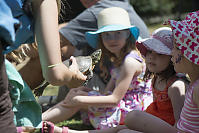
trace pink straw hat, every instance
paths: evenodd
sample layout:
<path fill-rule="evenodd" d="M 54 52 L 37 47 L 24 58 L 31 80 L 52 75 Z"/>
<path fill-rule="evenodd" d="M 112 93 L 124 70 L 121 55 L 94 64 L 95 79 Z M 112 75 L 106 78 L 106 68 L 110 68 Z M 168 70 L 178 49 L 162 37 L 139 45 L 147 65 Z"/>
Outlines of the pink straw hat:
<path fill-rule="evenodd" d="M 171 28 L 167 27 L 162 27 L 157 29 L 152 33 L 152 34 L 150 38 L 148 38 L 137 41 L 136 45 L 138 49 L 144 57 L 145 55 L 146 57 L 147 50 L 155 51 L 155 52 L 160 54 L 171 55 L 171 51 L 173 47 L 172 31 Z"/>
<path fill-rule="evenodd" d="M 187 59 L 195 64 L 198 64 L 199 66 L 199 11 L 194 12 L 190 13 L 186 16 L 185 20 L 180 21 L 170 20 L 168 22 L 170 25 L 172 29 L 174 38 L 178 48 L 180 49 L 182 53 Z"/>

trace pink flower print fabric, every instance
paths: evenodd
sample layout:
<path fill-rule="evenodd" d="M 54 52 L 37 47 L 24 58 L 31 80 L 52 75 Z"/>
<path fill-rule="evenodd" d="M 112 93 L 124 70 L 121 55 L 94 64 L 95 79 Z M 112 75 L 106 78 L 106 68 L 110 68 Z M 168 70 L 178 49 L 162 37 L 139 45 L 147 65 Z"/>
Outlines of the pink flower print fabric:
<path fill-rule="evenodd" d="M 174 38 L 176 43 L 178 47 L 181 51 L 182 53 L 187 59 L 195 64 L 198 64 L 199 66 L 199 11 L 194 12 L 190 13 L 189 13 L 185 19 L 185 20 L 180 21 L 170 20 L 168 21 L 172 29 Z"/>

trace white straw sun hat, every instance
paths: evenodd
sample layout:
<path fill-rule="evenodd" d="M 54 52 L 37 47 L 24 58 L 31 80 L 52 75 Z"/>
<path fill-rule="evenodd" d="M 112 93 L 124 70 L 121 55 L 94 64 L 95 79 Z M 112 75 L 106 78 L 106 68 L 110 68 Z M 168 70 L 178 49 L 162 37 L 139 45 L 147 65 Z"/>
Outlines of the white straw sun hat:
<path fill-rule="evenodd" d="M 104 9 L 98 14 L 98 18 L 97 22 L 98 24 L 98 29 L 99 30 L 95 31 L 86 32 L 86 39 L 91 47 L 96 48 L 98 43 L 98 37 L 99 33 L 111 31 L 115 31 L 129 29 L 134 38 L 137 40 L 139 35 L 139 29 L 135 26 L 131 25 L 130 22 L 129 16 L 127 11 L 122 8 L 118 7 L 112 7 Z"/>
<path fill-rule="evenodd" d="M 138 41 L 137 40 L 136 46 L 140 52 L 143 56 L 146 56 L 147 50 L 155 51 L 155 52 L 160 54 L 171 55 L 171 53 L 173 46 L 173 39 L 172 32 L 171 28 L 167 27 L 163 27 L 156 29 L 152 34 L 150 38 L 142 39 Z"/>

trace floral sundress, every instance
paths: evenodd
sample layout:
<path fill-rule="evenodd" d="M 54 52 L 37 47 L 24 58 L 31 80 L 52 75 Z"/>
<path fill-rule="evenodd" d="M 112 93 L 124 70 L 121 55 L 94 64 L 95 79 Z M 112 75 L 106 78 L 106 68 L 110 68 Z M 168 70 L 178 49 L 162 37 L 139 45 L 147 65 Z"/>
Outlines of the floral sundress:
<path fill-rule="evenodd" d="M 90 122 L 95 129 L 103 129 L 112 127 L 116 127 L 118 124 L 123 125 L 124 123 L 124 119 L 128 112 L 129 112 L 133 110 L 145 110 L 150 104 L 153 100 L 152 90 L 151 85 L 151 80 L 146 81 L 148 82 L 143 81 L 143 78 L 145 69 L 143 69 L 143 72 L 139 75 L 133 78 L 128 90 L 123 98 L 120 102 L 116 107 L 89 107 L 88 110 L 88 117 L 90 121 Z M 139 56 L 137 52 L 131 52 L 124 58 L 134 58 L 140 62 L 142 63 L 143 61 L 141 57 Z M 111 75 L 116 74 L 117 75 L 115 81 L 117 81 L 119 76 L 120 72 L 118 68 L 116 68 L 111 71 Z M 100 92 L 96 91 L 92 91 L 88 93 L 90 94 L 88 95 L 96 95 L 101 96 Z M 110 94 L 113 92 L 109 92 Z"/>

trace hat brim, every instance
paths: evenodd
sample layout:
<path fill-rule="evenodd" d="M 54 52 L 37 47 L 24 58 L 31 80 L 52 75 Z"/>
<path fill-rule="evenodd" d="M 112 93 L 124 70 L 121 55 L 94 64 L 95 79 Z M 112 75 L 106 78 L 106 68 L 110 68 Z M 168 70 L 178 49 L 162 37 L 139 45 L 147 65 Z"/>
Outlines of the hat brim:
<path fill-rule="evenodd" d="M 170 55 L 171 55 L 171 49 L 170 49 L 166 46 L 160 41 L 154 38 L 145 38 L 147 39 L 143 39 L 139 41 L 137 41 L 136 46 L 140 52 L 145 58 L 146 56 L 146 54 L 148 50 L 153 51 L 159 54 Z"/>
<path fill-rule="evenodd" d="M 98 35 L 103 32 L 114 31 L 129 29 L 134 38 L 137 40 L 139 35 L 139 29 L 135 26 L 131 26 L 115 25 L 107 25 L 109 26 L 105 26 L 101 28 L 96 31 L 92 32 L 86 32 L 85 36 L 88 43 L 92 48 L 97 48 L 98 42 Z"/>

